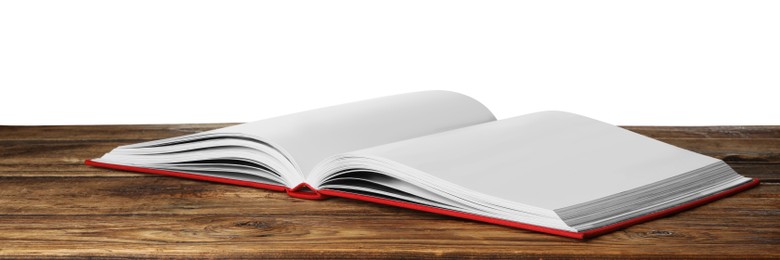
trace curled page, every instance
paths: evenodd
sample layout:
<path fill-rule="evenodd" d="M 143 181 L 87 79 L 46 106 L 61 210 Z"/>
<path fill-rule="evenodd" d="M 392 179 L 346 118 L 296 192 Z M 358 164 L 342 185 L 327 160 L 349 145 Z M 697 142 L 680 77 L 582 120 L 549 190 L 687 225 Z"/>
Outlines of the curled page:
<path fill-rule="evenodd" d="M 303 174 L 308 174 L 314 165 L 331 155 L 388 143 L 496 120 L 487 108 L 472 98 L 458 93 L 447 91 L 425 91 L 379 98 L 323 108 L 249 123 L 215 130 L 220 133 L 243 133 L 258 137 L 271 142 L 287 152 Z"/>
<path fill-rule="evenodd" d="M 465 95 L 448 91 L 425 91 L 391 96 L 317 109 L 189 135 L 118 147 L 111 152 L 96 160 L 101 162 L 179 171 L 205 175 L 230 177 L 225 172 L 255 175 L 268 180 L 262 182 L 290 187 L 295 187 L 306 180 L 306 176 L 317 163 L 332 155 L 483 123 L 496 120 L 491 112 L 479 102 Z"/>

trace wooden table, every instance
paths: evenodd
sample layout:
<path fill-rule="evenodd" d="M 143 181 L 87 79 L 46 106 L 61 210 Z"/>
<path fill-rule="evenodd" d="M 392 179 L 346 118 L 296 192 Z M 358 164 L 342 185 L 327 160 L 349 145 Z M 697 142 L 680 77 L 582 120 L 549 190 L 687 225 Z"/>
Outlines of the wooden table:
<path fill-rule="evenodd" d="M 589 240 L 583 241 L 364 202 L 335 198 L 323 201 L 313 201 L 290 198 L 283 193 L 161 176 L 99 169 L 83 165 L 83 159 L 98 157 L 116 146 L 208 130 L 230 124 L 200 124 L 196 125 L 72 126 L 0 126 L 0 257 L 112 256 L 133 257 L 261 257 L 294 258 L 306 257 L 367 258 L 439 258 L 595 257 L 628 258 L 682 257 L 686 258 L 743 257 L 780 258 L 780 126 L 670 127 L 625 127 L 631 130 L 675 145 L 726 160 L 738 173 L 763 180 L 759 187 L 701 207 Z"/>

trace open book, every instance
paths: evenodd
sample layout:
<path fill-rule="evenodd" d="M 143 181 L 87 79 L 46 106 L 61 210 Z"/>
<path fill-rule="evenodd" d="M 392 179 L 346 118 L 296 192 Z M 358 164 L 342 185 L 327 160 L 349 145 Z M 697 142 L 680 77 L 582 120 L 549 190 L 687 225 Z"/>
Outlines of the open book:
<path fill-rule="evenodd" d="M 485 106 L 465 95 L 446 91 L 426 91 L 379 98 L 319 109 L 183 136 L 117 147 L 100 158 L 86 161 L 89 165 L 117 169 L 160 174 L 284 191 L 296 198 L 320 199 L 330 196 L 351 198 L 576 238 L 590 237 L 708 202 L 756 185 L 759 181 L 741 176 L 720 160 L 673 146 L 609 124 L 571 113 L 552 111 L 534 113 L 497 121 Z"/>

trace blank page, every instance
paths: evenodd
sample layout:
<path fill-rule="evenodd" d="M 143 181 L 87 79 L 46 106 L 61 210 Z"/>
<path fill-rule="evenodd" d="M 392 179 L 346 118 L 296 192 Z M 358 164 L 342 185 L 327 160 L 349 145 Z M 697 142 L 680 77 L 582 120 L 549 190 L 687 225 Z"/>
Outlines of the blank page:
<path fill-rule="evenodd" d="M 319 109 L 258 121 L 210 131 L 210 133 L 238 133 L 247 134 L 267 141 L 288 153 L 305 176 L 309 173 L 314 165 L 331 155 L 463 127 L 496 120 L 491 112 L 479 102 L 465 95 L 447 91 L 425 91 L 373 99 Z"/>
<path fill-rule="evenodd" d="M 553 210 L 585 202 L 649 184 L 717 162 L 717 159 L 695 153 L 646 137 L 618 127 L 585 117 L 565 112 L 550 111 L 530 114 L 366 149 L 355 153 L 385 158 L 420 170 L 437 178 L 483 194 L 546 209 Z"/>

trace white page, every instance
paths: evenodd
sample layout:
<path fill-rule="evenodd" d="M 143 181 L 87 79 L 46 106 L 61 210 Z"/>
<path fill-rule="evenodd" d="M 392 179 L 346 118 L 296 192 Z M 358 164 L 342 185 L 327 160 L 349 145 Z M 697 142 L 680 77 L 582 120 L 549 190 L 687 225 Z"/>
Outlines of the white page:
<path fill-rule="evenodd" d="M 309 173 L 314 165 L 331 155 L 463 127 L 492 121 L 496 119 L 487 108 L 477 101 L 467 96 L 458 93 L 446 91 L 425 91 L 379 98 L 308 111 L 214 130 L 209 132 L 228 133 L 241 133 L 251 135 L 268 141 L 289 154 L 305 176 Z"/>
<path fill-rule="evenodd" d="M 598 121 L 570 113 L 550 111 L 536 113 L 488 123 L 366 149 L 354 153 L 384 158 L 415 168 L 440 179 L 480 193 L 523 204 L 553 210 L 593 200 L 658 181 L 714 163 L 717 159 L 695 153 Z"/>

